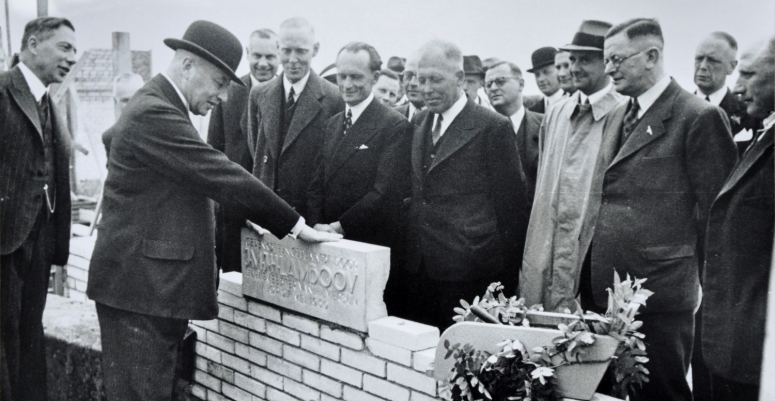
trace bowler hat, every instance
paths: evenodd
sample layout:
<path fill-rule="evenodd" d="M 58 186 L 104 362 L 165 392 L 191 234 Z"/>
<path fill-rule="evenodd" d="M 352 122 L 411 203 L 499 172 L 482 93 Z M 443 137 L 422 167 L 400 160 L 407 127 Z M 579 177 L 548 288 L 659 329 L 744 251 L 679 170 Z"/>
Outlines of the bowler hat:
<path fill-rule="evenodd" d="M 554 65 L 555 57 L 557 50 L 556 48 L 549 46 L 551 47 L 544 47 L 540 48 L 533 52 L 531 57 L 532 61 L 532 68 L 527 70 L 527 72 L 531 73 L 549 65 Z"/>
<path fill-rule="evenodd" d="M 569 44 L 560 48 L 560 50 L 569 51 L 603 51 L 605 36 L 608 30 L 611 28 L 612 24 L 606 22 L 593 20 L 584 20 L 581 25 L 578 32 L 574 36 L 573 41 Z"/>
<path fill-rule="evenodd" d="M 224 28 L 209 21 L 200 20 L 192 23 L 185 32 L 182 39 L 169 38 L 164 40 L 165 45 L 174 50 L 183 49 L 203 58 L 214 65 L 228 75 L 233 81 L 245 87 L 245 83 L 234 73 L 242 58 L 242 45 L 234 35 Z"/>
<path fill-rule="evenodd" d="M 479 76 L 484 78 L 485 74 L 481 60 L 478 56 L 474 55 L 470 56 L 463 56 L 464 71 L 465 75 L 470 75 Z"/>
<path fill-rule="evenodd" d="M 399 74 L 403 73 L 405 66 L 405 59 L 402 58 L 397 56 L 394 56 L 390 57 L 387 64 L 387 68 Z"/>

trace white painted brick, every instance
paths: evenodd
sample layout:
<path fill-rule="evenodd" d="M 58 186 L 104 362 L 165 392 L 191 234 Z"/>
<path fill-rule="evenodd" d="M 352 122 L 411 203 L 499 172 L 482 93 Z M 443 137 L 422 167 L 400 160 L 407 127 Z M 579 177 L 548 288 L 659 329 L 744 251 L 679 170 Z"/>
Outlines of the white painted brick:
<path fill-rule="evenodd" d="M 305 385 L 301 383 L 291 380 L 286 379 L 284 385 L 284 389 L 287 393 L 292 395 L 300 399 L 307 401 L 320 401 L 320 392 Z"/>
<path fill-rule="evenodd" d="M 221 385 L 221 380 L 209 375 L 205 372 L 200 370 L 195 370 L 194 375 L 194 379 L 195 383 L 199 384 L 206 387 L 210 388 L 216 391 L 220 391 Z"/>
<path fill-rule="evenodd" d="M 229 399 L 222 395 L 212 390 L 208 389 L 207 394 L 207 401 L 230 401 Z"/>
<path fill-rule="evenodd" d="M 249 342 L 250 346 L 257 348 L 264 351 L 278 356 L 282 356 L 282 344 L 281 342 L 257 333 L 252 333 L 252 331 L 249 335 Z"/>
<path fill-rule="evenodd" d="M 248 375 L 250 374 L 250 370 L 249 363 L 247 360 L 239 358 L 229 354 L 224 353 L 222 356 L 222 364 L 238 372 Z"/>
<path fill-rule="evenodd" d="M 300 346 L 300 333 L 293 330 L 287 328 L 279 324 L 271 322 L 267 322 L 267 329 L 266 334 L 271 337 L 275 338 L 291 345 Z"/>
<path fill-rule="evenodd" d="M 246 344 L 249 342 L 248 330 L 226 322 L 220 320 L 219 325 L 220 331 L 219 331 L 221 335 Z"/>
<path fill-rule="evenodd" d="M 226 382 L 233 384 L 234 382 L 234 371 L 220 364 L 210 361 L 207 365 L 207 373 Z"/>
<path fill-rule="evenodd" d="M 75 289 L 81 292 L 85 292 L 87 289 L 87 283 L 84 281 L 79 280 L 75 280 Z"/>
<path fill-rule="evenodd" d="M 267 397 L 266 397 L 268 401 L 298 401 L 297 398 L 291 396 L 287 394 L 281 390 L 277 390 L 273 388 L 268 388 L 267 393 Z"/>
<path fill-rule="evenodd" d="M 413 353 L 413 368 L 418 371 L 425 373 L 431 366 L 434 363 L 436 351 L 436 348 L 433 348 L 425 350 L 416 352 Z"/>
<path fill-rule="evenodd" d="M 414 370 L 390 363 L 387 365 L 387 379 L 392 382 L 398 383 L 412 389 L 421 391 L 435 397 L 436 393 L 437 384 L 435 379 L 424 374 L 414 371 Z"/>
<path fill-rule="evenodd" d="M 251 362 L 260 366 L 266 366 L 266 360 L 267 354 L 264 352 L 246 345 L 239 343 L 235 343 L 235 354 L 241 357 L 246 358 Z"/>
<path fill-rule="evenodd" d="M 319 337 L 320 335 L 320 325 L 318 322 L 302 317 L 285 313 L 283 316 L 283 325 L 314 336 Z"/>
<path fill-rule="evenodd" d="M 335 343 L 357 350 L 363 350 L 364 346 L 363 339 L 358 335 L 340 330 L 330 328 L 329 326 L 325 325 L 321 326 L 320 337 L 325 340 Z"/>
<path fill-rule="evenodd" d="M 305 349 L 314 353 L 332 360 L 339 361 L 340 357 L 340 348 L 333 344 L 305 334 L 301 334 L 301 348 Z"/>
<path fill-rule="evenodd" d="M 214 319 L 212 320 L 194 320 L 190 321 L 193 325 L 204 328 L 210 331 L 214 331 L 214 332 L 218 333 L 219 329 L 218 320 Z"/>
<path fill-rule="evenodd" d="M 413 390 L 412 389 L 410 397 L 410 401 L 439 401 L 439 398 L 429 396 L 420 392 Z"/>
<path fill-rule="evenodd" d="M 234 309 L 230 307 L 220 304 L 219 307 L 218 315 L 218 319 L 223 320 L 225 320 L 231 322 L 234 320 Z"/>
<path fill-rule="evenodd" d="M 343 400 L 348 401 L 384 401 L 384 399 L 366 393 L 360 390 L 347 386 L 345 386 L 343 392 Z"/>
<path fill-rule="evenodd" d="M 257 396 L 261 397 L 265 397 L 267 388 L 265 384 L 246 376 L 239 374 L 235 374 L 235 383 L 238 387 L 247 391 Z"/>
<path fill-rule="evenodd" d="M 199 385 L 195 384 L 191 386 L 191 394 L 198 398 L 202 400 L 206 399 L 206 395 L 207 389 Z"/>
<path fill-rule="evenodd" d="M 283 359 L 314 371 L 319 371 L 320 367 L 320 357 L 308 352 L 288 345 L 283 345 Z"/>
<path fill-rule="evenodd" d="M 252 395 L 248 392 L 239 388 L 234 386 L 227 383 L 222 384 L 222 391 L 224 395 L 236 401 L 252 401 Z"/>
<path fill-rule="evenodd" d="M 88 271 L 90 266 L 90 260 L 80 256 L 71 253 L 67 261 L 67 268 L 68 276 L 70 276 L 71 267 L 73 267 L 83 271 Z"/>
<path fill-rule="evenodd" d="M 248 310 L 250 314 L 255 315 L 262 318 L 280 323 L 282 321 L 281 314 L 279 310 L 267 305 L 253 301 L 248 301 Z"/>
<path fill-rule="evenodd" d="M 321 401 L 340 401 L 341 399 L 339 398 L 335 398 L 323 393 L 321 393 Z"/>
<path fill-rule="evenodd" d="M 246 327 L 254 331 L 263 333 L 266 332 L 266 320 L 235 309 L 234 314 L 234 323 L 244 327 Z"/>
<path fill-rule="evenodd" d="M 71 277 L 78 280 L 88 282 L 88 268 L 86 269 L 80 268 L 75 266 L 71 266 L 68 262 L 67 273 L 67 277 Z M 73 258 L 73 256 L 70 257 Z"/>
<path fill-rule="evenodd" d="M 242 297 L 242 273 L 238 272 L 229 272 L 225 273 L 221 273 L 219 283 L 219 289 L 234 295 Z"/>
<path fill-rule="evenodd" d="M 190 328 L 197 333 L 197 342 L 205 342 L 206 340 L 206 334 L 207 330 L 201 327 L 194 325 L 189 325 Z"/>
<path fill-rule="evenodd" d="M 207 336 L 207 343 L 219 349 L 233 354 L 235 349 L 235 344 L 234 340 L 229 339 L 213 332 L 209 332 Z"/>
<path fill-rule="evenodd" d="M 356 352 L 346 349 L 342 349 L 341 356 L 341 362 L 347 365 L 368 373 L 381 377 L 386 377 L 386 362 L 384 361 L 364 353 Z"/>
<path fill-rule="evenodd" d="M 302 379 L 302 369 L 298 366 L 279 358 L 268 355 L 267 358 L 267 367 L 268 369 L 284 376 L 300 382 Z"/>
<path fill-rule="evenodd" d="M 197 340 L 195 347 L 196 354 L 218 363 L 222 362 L 221 361 L 221 351 L 213 347 L 203 343 Z"/>
<path fill-rule="evenodd" d="M 379 341 L 413 351 L 418 351 L 434 347 L 438 344 L 439 338 L 439 328 L 391 316 L 368 322 L 368 331 L 369 337 Z"/>
<path fill-rule="evenodd" d="M 83 292 L 79 292 L 73 290 L 69 292 L 69 298 L 80 302 L 86 302 L 90 301 Z"/>
<path fill-rule="evenodd" d="M 282 376 L 261 367 L 255 365 L 251 365 L 251 377 L 257 380 L 266 385 L 281 389 L 283 388 L 283 383 L 284 379 Z"/>
<path fill-rule="evenodd" d="M 354 386 L 360 388 L 362 387 L 362 382 L 363 372 L 345 366 L 339 363 L 333 362 L 323 359 L 321 362 L 321 373 L 325 375 Z"/>
<path fill-rule="evenodd" d="M 196 356 L 195 359 L 195 367 L 200 370 L 207 371 L 208 360 L 200 356 Z"/>
<path fill-rule="evenodd" d="M 363 384 L 363 389 L 368 392 L 393 401 L 408 401 L 409 399 L 410 391 L 405 388 L 381 379 L 368 375 L 364 375 Z"/>
<path fill-rule="evenodd" d="M 266 398 L 263 397 L 253 396 L 253 401 L 266 401 Z"/>
<path fill-rule="evenodd" d="M 218 294 L 218 302 L 243 311 L 248 311 L 247 301 L 244 297 L 235 295 L 219 289 Z"/>
<path fill-rule="evenodd" d="M 411 366 L 412 356 L 412 352 L 406 349 L 382 342 L 371 338 L 366 338 L 366 345 L 373 354 L 382 358 L 408 366 Z"/>
<path fill-rule="evenodd" d="M 303 383 L 311 387 L 341 399 L 343 386 L 341 382 L 333 380 L 311 371 L 305 369 L 303 372 Z"/>

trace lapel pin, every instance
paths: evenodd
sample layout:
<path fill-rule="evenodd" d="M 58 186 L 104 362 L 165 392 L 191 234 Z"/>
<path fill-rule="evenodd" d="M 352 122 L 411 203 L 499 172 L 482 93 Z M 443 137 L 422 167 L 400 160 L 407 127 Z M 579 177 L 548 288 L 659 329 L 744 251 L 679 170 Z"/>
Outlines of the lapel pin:
<path fill-rule="evenodd" d="M 647 128 L 647 131 L 646 131 L 649 135 L 653 135 L 653 132 L 651 127 L 650 124 Z"/>
<path fill-rule="evenodd" d="M 369 147 L 364 144 L 363 144 L 357 149 L 361 150 L 368 149 L 368 148 Z"/>

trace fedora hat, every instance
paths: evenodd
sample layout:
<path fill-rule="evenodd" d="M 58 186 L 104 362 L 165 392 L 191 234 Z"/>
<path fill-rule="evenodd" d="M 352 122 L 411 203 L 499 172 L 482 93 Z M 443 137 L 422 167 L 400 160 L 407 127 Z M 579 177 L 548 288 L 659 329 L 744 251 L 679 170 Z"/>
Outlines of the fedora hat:
<path fill-rule="evenodd" d="M 555 48 L 550 46 L 540 48 L 533 52 L 531 57 L 532 63 L 532 68 L 527 70 L 527 72 L 531 73 L 544 67 L 550 65 L 554 65 L 555 56 L 558 50 Z"/>
<path fill-rule="evenodd" d="M 480 58 L 475 55 L 470 56 L 463 56 L 464 71 L 465 75 L 470 75 L 479 76 L 484 78 L 485 74 L 482 62 Z"/>
<path fill-rule="evenodd" d="M 611 28 L 612 24 L 606 22 L 593 20 L 584 20 L 581 25 L 578 32 L 574 36 L 573 41 L 569 44 L 560 48 L 560 50 L 569 51 L 603 51 L 605 36 L 608 30 Z"/>
<path fill-rule="evenodd" d="M 234 35 L 223 27 L 208 21 L 200 20 L 192 23 L 185 32 L 182 39 L 169 38 L 164 40 L 164 44 L 174 50 L 183 49 L 203 58 L 224 72 L 235 82 L 245 87 L 245 83 L 234 73 L 242 58 L 242 45 Z"/>

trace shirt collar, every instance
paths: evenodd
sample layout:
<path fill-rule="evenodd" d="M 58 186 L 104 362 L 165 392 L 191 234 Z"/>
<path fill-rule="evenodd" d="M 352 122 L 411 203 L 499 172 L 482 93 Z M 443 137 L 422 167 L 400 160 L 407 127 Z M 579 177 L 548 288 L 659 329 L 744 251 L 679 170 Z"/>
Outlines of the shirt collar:
<path fill-rule="evenodd" d="M 165 72 L 161 72 L 161 75 L 166 78 L 175 90 L 184 104 L 187 110 L 189 109 L 189 104 L 188 102 L 178 87 L 175 83 Z"/>
<path fill-rule="evenodd" d="M 356 105 L 352 106 L 346 105 L 345 113 L 351 111 L 352 115 L 351 120 L 352 124 L 356 124 L 355 123 L 359 117 L 368 106 L 372 102 L 374 98 L 373 94 L 369 94 L 367 98 Z"/>
<path fill-rule="evenodd" d="M 563 98 L 563 94 L 564 92 L 562 90 L 558 89 L 555 93 L 550 96 L 545 96 L 545 100 L 549 103 L 546 105 L 550 106 L 553 105 L 558 101 Z"/>
<path fill-rule="evenodd" d="M 283 83 L 285 95 L 285 99 L 289 99 L 288 98 L 291 88 L 293 88 L 295 95 L 294 100 L 298 100 L 298 97 L 305 88 L 310 75 L 310 73 L 308 70 L 307 74 L 295 83 L 291 83 L 288 79 L 286 74 L 283 74 Z"/>
<path fill-rule="evenodd" d="M 765 132 L 774 126 L 775 126 L 775 112 L 771 113 L 770 114 L 770 115 L 764 119 L 762 123 L 763 125 L 763 131 L 766 131 Z"/>
<path fill-rule="evenodd" d="M 637 97 L 639 108 L 638 115 L 638 119 L 642 118 L 642 117 L 668 87 L 671 81 L 670 76 L 666 75 L 663 78 L 656 82 L 653 86 Z"/>
<path fill-rule="evenodd" d="M 567 101 L 582 104 L 588 99 L 592 109 L 594 121 L 598 121 L 601 119 L 622 102 L 623 96 L 618 94 L 615 90 L 614 84 L 610 81 L 607 86 L 599 91 L 588 96 L 579 90 L 573 93 Z"/>
<path fill-rule="evenodd" d="M 251 86 L 251 88 L 255 87 L 261 83 L 251 74 L 248 74 L 250 78 Z"/>
<path fill-rule="evenodd" d="M 522 122 L 526 113 L 525 112 L 525 107 L 521 106 L 517 112 L 510 116 L 510 119 L 514 127 L 514 129 L 515 133 L 519 131 Z"/>
<path fill-rule="evenodd" d="M 22 73 L 36 102 L 39 102 L 48 89 L 36 75 L 21 61 L 18 65 L 20 70 Z"/>
<path fill-rule="evenodd" d="M 441 123 L 440 136 L 444 134 L 446 130 L 456 117 L 462 111 L 466 104 L 468 99 L 462 92 L 460 98 L 449 108 L 445 112 L 440 113 L 443 118 Z M 434 126 L 439 115 L 434 113 Z"/>
<path fill-rule="evenodd" d="M 710 100 L 710 104 L 715 106 L 719 106 L 721 102 L 726 95 L 727 91 L 727 86 L 722 86 L 719 90 L 707 96 Z M 706 95 L 702 93 L 698 88 L 695 92 L 695 95 L 701 99 L 705 100 Z"/>

